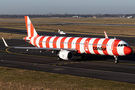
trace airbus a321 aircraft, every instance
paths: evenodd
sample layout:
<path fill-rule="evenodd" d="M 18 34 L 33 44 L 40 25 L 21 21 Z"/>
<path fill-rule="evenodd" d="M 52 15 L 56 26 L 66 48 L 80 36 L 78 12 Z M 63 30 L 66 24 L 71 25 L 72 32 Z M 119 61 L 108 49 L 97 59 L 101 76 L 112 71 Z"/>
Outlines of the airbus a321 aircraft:
<path fill-rule="evenodd" d="M 105 38 L 94 38 L 78 37 L 74 37 L 56 36 L 42 36 L 38 35 L 38 34 L 35 29 L 28 16 L 25 16 L 25 20 L 27 32 L 27 37 L 24 37 L 24 40 L 27 41 L 35 47 L 12 47 L 10 48 L 20 49 L 24 49 L 28 50 L 30 49 L 49 50 L 58 54 L 58 58 L 60 59 L 67 60 L 72 59 L 74 54 L 72 53 L 81 54 L 79 55 L 88 54 L 105 55 L 114 56 L 115 60 L 115 63 L 118 63 L 118 56 L 124 56 L 132 53 L 132 49 L 125 41 L 117 39 L 116 38 L 112 39 L 108 38 L 108 37 L 105 31 Z M 3 37 L 2 39 L 6 47 L 9 47 Z"/>

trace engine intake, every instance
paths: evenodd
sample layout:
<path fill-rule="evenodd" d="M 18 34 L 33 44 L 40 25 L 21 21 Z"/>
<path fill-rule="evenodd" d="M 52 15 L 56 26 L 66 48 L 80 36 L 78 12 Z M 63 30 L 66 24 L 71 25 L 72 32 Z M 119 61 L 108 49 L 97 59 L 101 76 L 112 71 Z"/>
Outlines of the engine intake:
<path fill-rule="evenodd" d="M 73 54 L 69 51 L 65 50 L 61 50 L 59 53 L 59 57 L 64 60 L 68 60 L 73 58 Z"/>

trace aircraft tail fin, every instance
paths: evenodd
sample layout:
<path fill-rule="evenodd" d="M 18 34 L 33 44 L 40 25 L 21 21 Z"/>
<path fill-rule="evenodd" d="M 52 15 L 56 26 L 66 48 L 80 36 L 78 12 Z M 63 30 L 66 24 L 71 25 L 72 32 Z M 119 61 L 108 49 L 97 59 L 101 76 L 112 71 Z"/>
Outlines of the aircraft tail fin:
<path fill-rule="evenodd" d="M 28 16 L 24 16 L 25 18 L 26 27 L 27 31 L 27 34 L 29 38 L 37 36 L 39 36 L 36 31 L 29 17 Z"/>

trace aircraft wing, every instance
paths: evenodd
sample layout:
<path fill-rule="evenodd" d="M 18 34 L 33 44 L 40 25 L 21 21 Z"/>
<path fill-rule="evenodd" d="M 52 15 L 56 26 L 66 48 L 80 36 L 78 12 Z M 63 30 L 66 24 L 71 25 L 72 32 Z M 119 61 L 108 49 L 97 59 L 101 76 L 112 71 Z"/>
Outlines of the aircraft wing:
<path fill-rule="evenodd" d="M 12 47 L 10 48 L 21 49 L 26 49 L 39 50 L 63 50 L 74 51 L 78 51 L 75 49 L 66 49 L 62 48 L 64 49 L 60 48 L 45 48 L 33 47 Z"/>
<path fill-rule="evenodd" d="M 5 46 L 8 47 L 18 49 L 23 49 L 36 50 L 63 50 L 74 51 L 78 51 L 76 49 L 72 49 L 64 48 L 46 48 L 34 47 L 21 47 L 9 46 L 8 45 L 3 37 L 2 38 L 2 39 L 4 43 Z"/>

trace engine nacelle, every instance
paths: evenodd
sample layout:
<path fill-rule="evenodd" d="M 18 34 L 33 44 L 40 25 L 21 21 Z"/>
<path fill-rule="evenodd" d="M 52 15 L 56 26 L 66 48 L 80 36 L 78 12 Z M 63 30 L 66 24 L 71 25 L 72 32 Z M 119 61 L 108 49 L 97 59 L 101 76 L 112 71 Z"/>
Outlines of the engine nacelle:
<path fill-rule="evenodd" d="M 61 50 L 59 53 L 59 57 L 64 60 L 68 60 L 73 58 L 73 54 L 69 51 L 65 50 Z"/>

